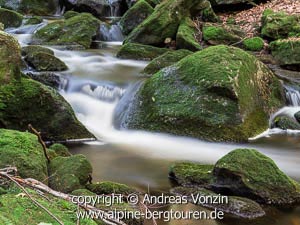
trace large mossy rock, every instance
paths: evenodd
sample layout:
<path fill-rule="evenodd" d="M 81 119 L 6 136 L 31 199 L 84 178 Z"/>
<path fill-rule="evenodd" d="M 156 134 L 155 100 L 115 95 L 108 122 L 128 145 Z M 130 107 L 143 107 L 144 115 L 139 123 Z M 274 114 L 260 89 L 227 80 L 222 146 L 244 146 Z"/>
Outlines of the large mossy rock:
<path fill-rule="evenodd" d="M 82 13 L 70 18 L 63 21 L 57 21 L 49 24 L 38 31 L 34 36 L 36 42 L 51 45 L 68 45 L 77 44 L 82 46 L 86 48 L 90 47 L 93 39 L 96 35 L 98 31 L 101 22 L 90 14 L 88 13 Z"/>
<path fill-rule="evenodd" d="M 147 1 L 143 0 L 140 0 L 130 8 L 123 16 L 120 21 L 120 26 L 122 30 L 125 35 L 129 34 L 132 30 L 145 20 L 148 16 L 152 14 L 153 12 L 154 11 L 152 7 Z"/>
<path fill-rule="evenodd" d="M 215 165 L 214 172 L 213 172 L 216 179 L 214 186 L 217 190 L 236 195 L 247 197 L 266 204 L 274 204 L 278 205 L 285 204 L 292 204 L 300 201 L 300 185 L 295 181 L 284 174 L 271 159 L 257 151 L 252 149 L 238 149 L 231 152 L 219 160 Z"/>
<path fill-rule="evenodd" d="M 171 66 L 163 69 L 154 75 L 141 86 L 129 108 L 123 117 L 121 127 L 146 130 L 157 132 L 163 132 L 186 136 L 190 136 L 212 141 L 246 142 L 249 137 L 257 135 L 267 129 L 270 115 L 284 105 L 283 94 L 281 83 L 267 67 L 253 56 L 240 49 L 221 45 L 208 48 L 188 56 Z"/>
<path fill-rule="evenodd" d="M 202 49 L 202 48 L 196 38 L 196 29 L 194 24 L 192 20 L 188 17 L 187 17 L 183 19 L 179 26 L 178 31 L 176 35 L 176 45 L 177 49 L 187 49 L 191 51 L 197 51 Z"/>
<path fill-rule="evenodd" d="M 157 72 L 161 69 L 171 65 L 179 61 L 185 57 L 193 53 L 194 52 L 188 51 L 190 50 L 180 49 L 182 50 L 170 51 L 169 51 L 159 56 L 154 59 L 147 65 L 143 71 L 143 74 L 151 75 L 156 73 Z"/>
<path fill-rule="evenodd" d="M 169 0 L 164 1 L 155 8 L 153 13 L 137 27 L 133 30 L 125 41 L 126 42 L 134 42 L 151 45 L 155 45 L 159 46 L 163 45 L 166 38 L 170 38 L 175 40 L 178 28 L 181 22 L 184 18 L 189 17 L 202 12 L 204 14 L 208 17 L 210 15 L 214 15 L 213 18 L 217 19 L 214 13 L 211 8 L 210 2 L 206 0 L 195 1 L 189 0 L 181 0 L 177 1 Z"/>
<path fill-rule="evenodd" d="M 203 39 L 207 42 L 212 45 L 218 45 L 223 44 L 228 45 L 240 42 L 241 41 L 244 34 L 239 28 L 233 25 L 226 25 L 214 23 L 205 23 L 203 27 Z"/>
<path fill-rule="evenodd" d="M 36 136 L 30 133 L 25 132 L 21 132 L 12 130 L 0 129 L 0 169 L 9 166 L 13 166 L 17 167 L 18 173 L 22 178 L 33 178 L 43 182 L 47 180 L 48 175 L 47 168 L 47 162 L 44 154 L 43 149 Z"/>
<path fill-rule="evenodd" d="M 14 27 L 18 27 L 22 24 L 23 16 L 20 14 L 14 11 L 6 9 L 0 8 L 0 21 L 3 25 L 4 23 L 4 28 Z"/>
<path fill-rule="evenodd" d="M 49 167 L 49 176 L 50 174 L 49 185 L 54 189 L 66 193 L 68 193 L 81 188 L 86 185 L 89 180 L 92 173 L 92 167 L 90 163 L 85 156 L 81 155 L 72 155 L 74 156 L 64 157 L 59 156 L 51 160 Z"/>
<path fill-rule="evenodd" d="M 273 56 L 281 66 L 287 67 L 288 69 L 299 70 L 300 70 L 300 38 L 293 38 L 289 39 L 283 39 L 272 42 L 271 41 L 270 48 Z"/>
<path fill-rule="evenodd" d="M 123 45 L 118 52 L 117 55 L 118 58 L 126 59 L 145 60 L 151 60 L 171 50 L 164 48 L 160 48 L 147 45 L 138 44 L 134 43 L 126 43 L 128 44 Z"/>
<path fill-rule="evenodd" d="M 283 12 L 276 12 L 276 13 L 269 9 L 268 9 L 264 11 L 262 19 L 262 27 L 261 32 L 262 36 L 275 40 L 289 37 L 298 36 L 300 35 L 300 16 L 298 15 L 289 15 Z"/>

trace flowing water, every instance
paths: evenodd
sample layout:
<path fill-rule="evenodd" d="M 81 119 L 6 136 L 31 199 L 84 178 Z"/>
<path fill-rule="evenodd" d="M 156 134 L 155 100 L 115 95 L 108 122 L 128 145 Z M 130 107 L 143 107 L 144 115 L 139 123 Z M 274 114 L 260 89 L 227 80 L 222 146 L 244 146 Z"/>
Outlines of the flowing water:
<path fill-rule="evenodd" d="M 300 144 L 299 131 L 284 131 L 277 129 L 271 129 L 259 136 L 252 139 L 251 143 L 246 145 L 221 143 L 211 143 L 191 138 L 139 131 L 119 130 L 113 127 L 115 122 L 113 115 L 119 100 L 127 97 L 134 92 L 142 81 L 138 73 L 146 66 L 148 62 L 128 60 L 119 60 L 115 55 L 121 42 L 107 42 L 101 44 L 99 49 L 79 51 L 72 51 L 51 47 L 57 56 L 68 65 L 69 70 L 62 73 L 67 80 L 62 86 L 61 94 L 72 106 L 79 120 L 97 137 L 99 141 L 88 143 L 78 146 L 73 146 L 71 149 L 74 154 L 85 154 L 94 167 L 93 177 L 94 181 L 100 181 L 107 180 L 124 183 L 144 191 L 148 191 L 152 193 L 167 192 L 172 185 L 168 179 L 168 169 L 172 162 L 186 160 L 203 163 L 214 163 L 220 158 L 235 148 L 255 148 L 272 158 L 283 171 L 300 182 Z M 300 224 L 300 211 L 283 211 L 272 208 L 267 210 L 268 215 L 262 219 L 248 221 L 231 219 L 222 221 L 172 221 L 168 223 L 159 220 L 159 224 L 166 224 L 175 225 L 179 224 L 224 225 L 246 224 L 253 225 L 295 225 Z M 290 113 L 299 111 L 300 96 L 296 89 L 286 91 L 292 105 L 278 113 Z M 30 34 L 24 38 L 24 34 L 13 32 L 22 45 L 28 44 L 30 40 Z M 178 207 L 182 210 L 195 208 L 196 206 L 190 205 L 186 206 L 169 206 Z"/>

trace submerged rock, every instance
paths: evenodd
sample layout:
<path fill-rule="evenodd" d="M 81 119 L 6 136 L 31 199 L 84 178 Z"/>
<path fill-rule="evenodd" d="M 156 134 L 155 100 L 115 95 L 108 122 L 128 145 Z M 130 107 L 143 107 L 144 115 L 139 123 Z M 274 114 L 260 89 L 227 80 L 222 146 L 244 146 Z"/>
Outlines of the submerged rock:
<path fill-rule="evenodd" d="M 281 84 L 272 72 L 262 63 L 253 56 L 240 49 L 226 46 L 216 46 L 202 50 L 184 58 L 177 63 L 158 72 L 144 83 L 138 91 L 125 116 L 121 126 L 126 128 L 147 130 L 157 132 L 165 132 L 185 136 L 190 136 L 212 141 L 246 142 L 249 137 L 253 137 L 266 130 L 269 126 L 269 116 L 285 104 Z"/>
<path fill-rule="evenodd" d="M 124 45 L 123 45 L 118 52 L 117 55 L 118 58 L 126 59 L 145 60 L 151 60 L 171 50 L 164 48 L 160 48 L 147 45 L 143 45 L 134 43 L 128 43 Z"/>
<path fill-rule="evenodd" d="M 101 194 L 108 195 L 114 193 L 114 194 L 118 194 L 127 195 L 135 192 L 137 191 L 133 189 L 126 185 L 118 183 L 107 181 L 103 181 L 105 182 L 99 182 L 91 184 L 89 184 L 86 186 L 88 190 L 89 190 L 92 192 L 97 194 L 98 195 L 103 195 Z"/>
<path fill-rule="evenodd" d="M 214 188 L 220 192 L 246 197 L 262 203 L 279 205 L 288 204 L 292 204 L 300 201 L 300 185 L 282 172 L 273 161 L 273 160 L 253 149 L 238 149 L 231 152 L 219 160 L 215 165 L 214 171 L 215 181 Z"/>
<path fill-rule="evenodd" d="M 153 13 L 137 27 L 132 31 L 128 37 L 125 42 L 134 42 L 144 44 L 159 46 L 163 45 L 166 38 L 170 38 L 174 40 L 176 36 L 178 28 L 182 20 L 186 17 L 192 16 L 198 14 L 202 12 L 204 16 L 213 17 L 216 21 L 216 17 L 214 13 L 211 8 L 210 2 L 206 0 L 195 1 L 187 0 L 171 1 L 173 0 L 165 0 L 155 8 Z"/>
<path fill-rule="evenodd" d="M 285 67 L 289 69 L 296 70 L 300 71 L 300 38 L 292 38 L 288 39 L 283 39 L 272 42 L 271 41 L 270 47 L 272 54 L 275 59 L 279 64 L 281 66 Z"/>
<path fill-rule="evenodd" d="M 51 45 L 68 45 L 77 44 L 87 48 L 91 47 L 92 40 L 96 35 L 98 31 L 101 22 L 90 14 L 88 13 L 81 13 L 77 15 L 63 21 L 57 21 L 49 24 L 36 32 L 34 36 L 35 42 L 40 43 Z"/>
<path fill-rule="evenodd" d="M 300 16 L 298 15 L 289 15 L 283 12 L 274 12 L 270 9 L 268 9 L 264 11 L 262 19 L 262 26 L 261 33 L 264 37 L 276 40 L 285 38 L 293 36 L 299 36 L 300 32 L 300 26 L 299 22 L 300 20 Z"/>
<path fill-rule="evenodd" d="M 23 14 L 22 16 L 21 14 L 11 10 L 0 8 L 0 20 L 3 25 L 4 23 L 4 27 L 5 29 L 11 27 L 17 27 L 21 26 L 23 18 Z"/>
<path fill-rule="evenodd" d="M 190 50 L 180 49 L 182 50 L 170 51 L 169 51 L 155 58 L 147 65 L 143 71 L 143 74 L 151 75 L 157 72 L 161 69 L 171 65 L 179 61 L 183 58 L 193 53 L 194 52 L 188 51 Z"/>
<path fill-rule="evenodd" d="M 36 136 L 30 133 L 26 132 L 21 132 L 12 130 L 0 129 L 0 169 L 9 166 L 13 166 L 17 167 L 18 175 L 24 178 L 33 178 L 43 182 L 47 181 L 48 174 L 47 169 L 47 162 L 44 154 L 43 149 Z"/>
<path fill-rule="evenodd" d="M 61 192 L 68 193 L 80 188 L 86 185 L 89 180 L 92 173 L 92 167 L 90 163 L 85 156 L 81 155 L 72 155 L 74 156 L 64 157 L 59 156 L 51 160 L 49 167 L 49 183 L 50 187 L 56 190 Z"/>
<path fill-rule="evenodd" d="M 128 34 L 141 23 L 150 15 L 152 14 L 154 10 L 153 9 L 148 3 L 148 2 L 144 0 L 140 0 L 130 8 L 123 16 L 120 21 L 120 26 L 124 34 L 126 35 Z"/>
<path fill-rule="evenodd" d="M 200 205 L 212 209 L 216 209 L 225 213 L 230 214 L 242 218 L 252 219 L 261 217 L 265 215 L 265 213 L 261 206 L 255 202 L 249 199 L 235 196 L 222 196 L 215 193 L 211 191 L 201 188 L 196 188 L 176 187 L 171 190 L 171 193 L 182 196 L 187 196 L 189 201 L 194 204 Z M 200 200 L 201 198 L 205 199 L 212 199 L 217 198 L 219 202 L 215 203 L 212 201 L 207 200 L 205 203 L 198 201 L 196 204 L 191 196 L 198 196 Z"/>
<path fill-rule="evenodd" d="M 246 50 L 253 51 L 261 51 L 264 47 L 264 40 L 262 38 L 258 37 L 254 37 L 252 38 L 248 38 L 243 41 L 243 45 Z"/>
<path fill-rule="evenodd" d="M 196 38 L 196 29 L 194 24 L 192 20 L 188 17 L 187 17 L 183 19 L 179 26 L 178 31 L 176 35 L 176 45 L 177 49 L 187 49 L 191 51 L 197 51 L 202 49 L 202 48 Z"/>

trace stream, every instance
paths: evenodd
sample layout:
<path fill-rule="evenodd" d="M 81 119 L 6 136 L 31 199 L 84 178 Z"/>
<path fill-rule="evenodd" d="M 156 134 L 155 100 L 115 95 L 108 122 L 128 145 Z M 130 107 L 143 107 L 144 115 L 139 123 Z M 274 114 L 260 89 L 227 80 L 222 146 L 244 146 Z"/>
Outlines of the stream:
<path fill-rule="evenodd" d="M 173 162 L 186 160 L 209 164 L 214 163 L 220 158 L 232 150 L 238 148 L 254 148 L 272 158 L 283 171 L 296 180 L 300 181 L 300 144 L 299 131 L 284 131 L 277 129 L 272 129 L 252 139 L 250 144 L 213 143 L 191 138 L 174 136 L 165 134 L 138 131 L 118 130 L 114 128 L 114 111 L 121 98 L 135 91 L 142 79 L 139 75 L 148 62 L 129 60 L 122 60 L 115 57 L 117 51 L 121 44 L 119 33 L 117 37 L 112 35 L 112 31 L 108 31 L 109 35 L 104 42 L 97 43 L 98 49 L 80 50 L 66 50 L 60 47 L 47 46 L 53 50 L 56 56 L 67 64 L 70 70 L 59 73 L 66 79 L 61 86 L 60 94 L 70 103 L 78 118 L 99 141 L 74 146 L 70 149 L 73 154 L 85 154 L 93 166 L 93 181 L 99 181 L 108 180 L 127 184 L 143 191 L 150 191 L 150 193 L 168 192 L 172 185 L 168 179 L 168 168 Z M 257 220 L 242 220 L 243 225 L 295 225 L 300 224 L 300 209 L 283 211 L 272 208 L 266 208 L 268 216 Z M 24 26 L 20 28 L 8 30 L 18 39 L 21 45 L 27 45 L 31 40 L 32 33 L 47 23 L 46 19 L 42 24 L 31 26 Z M 158 224 L 164 224 L 175 225 L 179 224 L 224 225 L 230 225 L 241 224 L 241 220 L 230 219 L 219 221 L 175 221 L 167 222 L 159 221 Z M 290 106 L 282 109 L 280 113 L 289 113 L 296 110 L 300 111 L 300 93 L 294 89 L 286 93 L 292 102 Z M 190 210 L 198 207 L 190 205 L 179 206 L 170 206 L 182 210 Z"/>

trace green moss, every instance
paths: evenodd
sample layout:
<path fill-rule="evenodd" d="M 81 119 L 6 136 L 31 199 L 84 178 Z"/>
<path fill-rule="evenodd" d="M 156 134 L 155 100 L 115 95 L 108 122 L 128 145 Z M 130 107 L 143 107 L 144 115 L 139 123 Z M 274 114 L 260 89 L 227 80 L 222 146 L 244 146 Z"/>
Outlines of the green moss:
<path fill-rule="evenodd" d="M 152 14 L 154 10 L 153 9 L 145 0 L 139 0 L 124 14 L 120 21 L 120 26 L 122 30 L 125 35 L 129 34 L 132 30 L 145 20 L 148 16 Z"/>
<path fill-rule="evenodd" d="M 69 151 L 67 147 L 65 145 L 59 144 L 55 144 L 51 145 L 49 149 L 54 150 L 57 155 L 60 156 L 67 157 L 72 155 Z"/>
<path fill-rule="evenodd" d="M 213 178 L 212 175 L 213 167 L 215 166 L 211 165 L 206 165 L 187 162 L 183 162 L 181 163 L 177 163 L 171 166 L 170 169 L 169 174 L 171 178 L 175 180 L 178 184 L 183 185 L 205 185 L 210 184 Z"/>
<path fill-rule="evenodd" d="M 127 59 L 146 60 L 151 60 L 171 50 L 165 48 L 161 48 L 145 45 L 138 44 L 134 43 L 128 43 L 124 45 L 123 45 L 118 52 L 117 55 L 118 58 Z"/>
<path fill-rule="evenodd" d="M 0 168 L 7 167 L 8 165 L 17 167 L 19 175 L 24 178 L 34 178 L 39 180 L 45 183 L 48 176 L 47 171 L 47 166 L 46 161 L 42 147 L 38 141 L 36 136 L 32 134 L 25 132 L 21 132 L 10 130 L 0 129 Z"/>
<path fill-rule="evenodd" d="M 78 15 L 65 20 L 66 21 L 58 21 L 51 23 L 45 27 L 40 30 L 33 36 L 41 42 L 45 44 L 54 45 L 78 44 L 86 48 L 90 47 L 92 39 L 96 34 L 100 25 L 100 21 L 88 13 L 80 13 Z"/>
<path fill-rule="evenodd" d="M 253 37 L 255 38 L 251 38 L 245 39 L 243 42 L 243 46 L 244 44 L 245 49 L 252 51 L 259 51 L 263 49 L 264 47 L 264 40 L 262 38 L 258 37 Z"/>
<path fill-rule="evenodd" d="M 179 49 L 187 49 L 193 51 L 197 51 L 202 49 L 202 48 L 196 39 L 196 29 L 194 24 L 192 20 L 188 17 L 187 17 L 183 19 L 178 29 L 176 37 L 176 47 Z"/>
<path fill-rule="evenodd" d="M 68 19 L 75 16 L 79 15 L 79 13 L 74 11 L 68 11 L 64 14 L 64 18 L 67 19 Z"/>
<path fill-rule="evenodd" d="M 272 128 L 279 128 L 283 130 L 288 130 L 286 129 L 295 130 L 300 130 L 300 124 L 295 120 L 287 116 L 278 116 L 280 117 L 276 117 L 272 122 Z"/>
<path fill-rule="evenodd" d="M 224 188 L 232 192 L 237 195 L 245 196 L 267 204 L 286 204 L 293 203 L 299 199 L 300 193 L 299 185 L 281 171 L 273 161 L 273 160 L 253 149 L 238 149 L 231 152 L 219 160 L 216 164 L 214 170 L 214 174 L 216 177 L 216 185 L 219 189 Z"/>
<path fill-rule="evenodd" d="M 185 136 L 191 136 L 213 141 L 231 141 L 242 142 L 247 141 L 249 137 L 256 136 L 262 131 L 268 128 L 268 116 L 284 105 L 281 84 L 270 70 L 253 56 L 238 48 L 223 46 L 215 46 L 200 51 L 184 58 L 177 63 L 158 72 L 145 82 L 138 92 L 131 106 L 122 126 L 137 129 L 143 129 L 158 132 L 165 132 Z"/>
<path fill-rule="evenodd" d="M 113 194 L 118 194 L 127 195 L 131 193 L 136 192 L 135 190 L 131 188 L 126 185 L 118 183 L 107 181 L 103 181 L 105 182 L 99 182 L 91 184 L 89 184 L 86 186 L 88 190 L 89 190 L 92 192 L 98 194 L 96 195 L 106 194 L 104 195 L 115 193 Z"/>
<path fill-rule="evenodd" d="M 224 44 L 228 45 L 236 43 L 242 40 L 242 36 L 244 36 L 243 32 L 236 27 L 232 25 L 226 25 L 206 23 L 203 27 L 203 39 L 209 43 L 209 44 L 216 45 Z"/>
<path fill-rule="evenodd" d="M 21 26 L 23 18 L 24 17 L 20 14 L 14 11 L 6 9 L 0 8 L 0 20 L 3 25 L 4 23 L 4 28 L 13 27 L 17 27 Z"/>
<path fill-rule="evenodd" d="M 289 15 L 283 12 L 276 12 L 276 13 L 269 9 L 263 13 L 262 22 L 262 27 L 261 32 L 262 36 L 267 38 L 274 39 L 274 40 L 279 39 L 286 38 L 290 36 L 298 36 L 296 35 L 300 33 L 300 16 L 298 15 Z"/>
<path fill-rule="evenodd" d="M 68 69 L 68 68 L 65 63 L 51 54 L 46 53 L 42 52 L 36 52 L 31 54 L 30 54 L 25 57 L 25 61 L 31 66 L 38 71 L 63 71 Z"/>
<path fill-rule="evenodd" d="M 41 16 L 52 15 L 56 12 L 57 6 L 57 1 L 55 0 L 23 0 L 20 2 L 19 9 L 19 10 L 25 13 L 26 14 L 36 15 Z"/>
<path fill-rule="evenodd" d="M 39 24 L 43 22 L 43 18 L 39 16 L 34 16 L 26 20 L 25 25 L 32 25 Z"/>
<path fill-rule="evenodd" d="M 22 225 L 47 223 L 48 224 L 56 224 L 57 222 L 47 213 L 42 209 L 34 204 L 32 202 L 28 197 L 18 197 L 14 194 L 7 194 L 3 195 L 0 195 L 0 224 L 18 224 Z M 76 215 L 77 210 L 77 206 L 66 201 L 55 198 L 49 195 L 47 195 L 44 197 L 36 193 L 37 192 L 30 191 L 30 193 L 33 197 L 36 200 L 46 208 L 58 218 L 66 225 L 72 225 L 76 224 L 77 220 Z M 96 222 L 90 219 L 81 219 L 79 224 L 86 225 L 96 225 Z"/>
<path fill-rule="evenodd" d="M 92 173 L 92 167 L 90 163 L 85 156 L 81 155 L 74 155 L 69 157 L 62 157 L 60 156 L 55 158 L 50 162 L 49 169 L 49 176 L 50 174 L 49 184 L 52 188 L 59 191 L 68 193 L 80 188 L 85 185 L 89 181 L 89 177 Z"/>
<path fill-rule="evenodd" d="M 86 189 L 79 189 L 72 191 L 72 193 L 70 194 L 77 196 L 95 196 L 96 194 Z"/>
<path fill-rule="evenodd" d="M 28 46 L 22 47 L 22 55 L 26 57 L 26 56 L 30 56 L 34 54 L 35 53 L 36 53 L 40 52 L 49 54 L 54 56 L 54 51 L 48 48 L 37 45 L 30 45 Z"/>
<path fill-rule="evenodd" d="M 183 58 L 191 54 L 192 54 L 192 52 L 188 50 L 182 49 L 183 50 L 169 51 L 153 59 L 145 68 L 143 72 L 145 74 L 151 74 L 151 75 L 157 72 L 161 69 L 171 65 L 179 61 Z"/>

